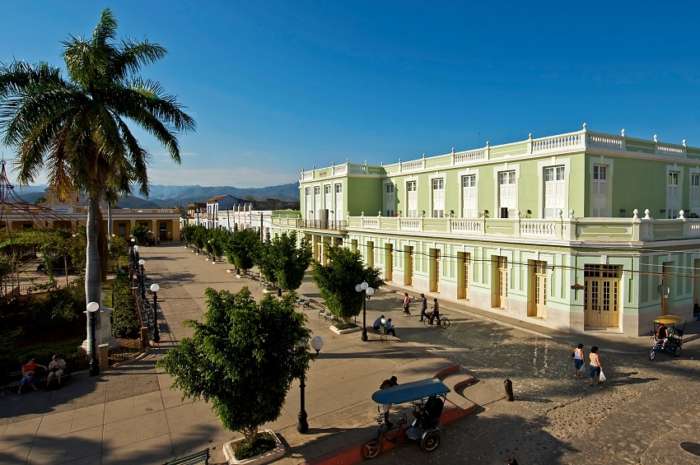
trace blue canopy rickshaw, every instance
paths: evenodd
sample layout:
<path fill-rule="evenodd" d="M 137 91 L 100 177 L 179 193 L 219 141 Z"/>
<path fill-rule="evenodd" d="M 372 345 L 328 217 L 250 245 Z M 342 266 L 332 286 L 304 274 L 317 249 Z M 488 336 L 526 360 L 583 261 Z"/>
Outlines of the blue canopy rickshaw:
<path fill-rule="evenodd" d="M 362 450 L 363 457 L 367 459 L 377 457 L 384 446 L 384 440 L 393 442 L 399 437 L 405 434 L 408 439 L 419 443 L 422 450 L 429 452 L 436 450 L 440 444 L 440 433 L 439 424 L 447 394 L 451 390 L 438 378 L 429 378 L 376 391 L 372 395 L 372 400 L 378 404 L 384 406 L 384 412 L 378 416 L 379 429 L 376 438 L 364 444 Z M 405 416 L 401 419 L 396 427 L 389 421 L 389 409 L 391 405 L 402 404 L 411 403 L 413 407 L 413 420 L 409 423 Z"/>

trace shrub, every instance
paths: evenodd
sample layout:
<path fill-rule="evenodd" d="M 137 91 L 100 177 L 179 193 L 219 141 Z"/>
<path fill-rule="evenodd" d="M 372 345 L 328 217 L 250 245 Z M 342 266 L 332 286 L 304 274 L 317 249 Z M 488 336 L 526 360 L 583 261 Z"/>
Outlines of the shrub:
<path fill-rule="evenodd" d="M 144 245 L 148 244 L 148 237 L 149 229 L 146 225 L 142 224 L 137 224 L 133 229 L 131 233 L 134 237 L 139 245 Z"/>
<path fill-rule="evenodd" d="M 113 283 L 113 293 L 112 332 L 113 336 L 125 338 L 133 338 L 138 336 L 140 328 L 140 322 L 136 310 L 135 304 L 127 274 L 123 272 L 119 272 Z"/>

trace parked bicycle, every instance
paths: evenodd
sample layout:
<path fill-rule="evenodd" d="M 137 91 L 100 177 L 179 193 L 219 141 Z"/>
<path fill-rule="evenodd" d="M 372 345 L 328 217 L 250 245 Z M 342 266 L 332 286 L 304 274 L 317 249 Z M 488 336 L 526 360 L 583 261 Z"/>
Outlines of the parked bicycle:
<path fill-rule="evenodd" d="M 450 327 L 451 326 L 451 322 L 449 318 L 443 314 L 441 314 L 438 320 L 437 316 L 433 321 L 434 325 L 431 325 L 430 320 L 429 318 L 425 318 L 423 321 L 426 326 L 433 326 L 440 327 L 446 329 Z"/>

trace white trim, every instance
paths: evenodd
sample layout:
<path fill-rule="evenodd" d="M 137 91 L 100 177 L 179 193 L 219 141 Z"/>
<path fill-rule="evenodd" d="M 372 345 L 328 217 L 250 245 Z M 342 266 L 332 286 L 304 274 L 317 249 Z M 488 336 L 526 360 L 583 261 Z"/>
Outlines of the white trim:
<path fill-rule="evenodd" d="M 447 184 L 446 173 L 438 172 L 434 174 L 429 176 L 428 180 L 429 190 L 429 214 L 425 216 L 433 219 L 433 208 L 434 204 L 433 193 L 434 192 L 433 188 L 432 183 L 434 179 L 442 179 L 443 183 L 443 217 L 447 217 L 449 216 L 445 210 L 447 202 L 446 195 Z"/>
<path fill-rule="evenodd" d="M 405 207 L 403 216 L 410 217 L 409 212 L 408 191 L 405 185 L 409 182 L 414 181 L 416 186 L 415 194 L 416 200 L 416 217 L 420 217 L 419 210 L 419 184 L 417 175 L 411 175 L 413 176 L 404 177 L 401 182 L 403 182 L 403 187 L 405 194 Z"/>
<path fill-rule="evenodd" d="M 459 213 L 458 218 L 464 218 L 463 213 L 464 210 L 463 205 L 463 191 L 462 180 L 463 176 L 474 175 L 475 177 L 476 193 L 477 197 L 476 201 L 477 205 L 477 218 L 481 216 L 481 212 L 479 209 L 479 170 L 476 168 L 468 168 L 458 172 L 457 174 L 459 193 L 458 206 L 459 204 Z"/>
<path fill-rule="evenodd" d="M 514 171 L 515 173 L 516 184 L 515 189 L 515 203 L 514 210 L 519 211 L 519 189 L 520 167 L 519 163 L 511 163 L 507 162 L 493 167 L 494 193 L 494 208 L 493 213 L 489 216 L 492 218 L 500 218 L 499 214 L 500 212 L 500 197 L 498 177 L 499 172 L 510 171 Z"/>
<path fill-rule="evenodd" d="M 543 160 L 537 163 L 538 193 L 538 210 L 539 218 L 545 219 L 544 182 L 543 172 L 545 168 L 564 165 L 564 206 L 562 216 L 565 218 L 569 217 L 569 204 L 570 158 L 559 159 L 558 160 L 556 154 L 548 160 Z"/>
<path fill-rule="evenodd" d="M 382 216 L 386 216 L 387 210 L 391 210 L 393 212 L 393 216 L 397 214 L 396 208 L 397 204 L 397 193 L 396 195 L 397 188 L 397 184 L 391 179 L 384 179 L 382 182 Z M 393 187 L 392 195 L 393 199 L 393 206 L 392 204 L 389 209 L 386 201 L 387 194 L 386 191 L 386 185 L 392 185 Z"/>
<path fill-rule="evenodd" d="M 606 195 L 607 199 L 606 214 L 599 217 L 613 217 L 612 207 L 614 164 L 613 159 L 604 156 L 592 157 L 591 155 L 589 166 L 589 185 L 585 188 L 584 192 L 588 192 L 588 196 L 589 210 L 586 216 L 593 217 L 592 213 L 593 205 L 593 197 L 594 193 L 592 187 L 594 182 L 593 177 L 594 166 L 606 166 L 606 177 L 607 191 Z"/>
<path fill-rule="evenodd" d="M 683 169 L 675 163 L 673 164 L 667 164 L 665 172 L 666 173 L 664 181 L 665 191 L 665 197 L 666 195 L 665 204 L 666 208 L 665 217 L 668 218 L 675 218 L 675 216 L 669 217 L 669 210 L 676 209 L 675 206 L 670 206 L 669 202 L 668 189 L 668 177 L 671 172 L 678 172 L 678 183 L 677 187 L 679 204 L 677 206 L 678 211 L 683 208 Z"/>
<path fill-rule="evenodd" d="M 688 168 L 688 207 L 691 212 L 700 215 L 700 203 L 696 204 L 692 204 L 692 191 L 693 187 L 691 182 L 693 175 L 700 175 L 700 166 L 696 166 L 695 168 Z M 698 186 L 698 190 L 700 190 L 700 186 Z"/>

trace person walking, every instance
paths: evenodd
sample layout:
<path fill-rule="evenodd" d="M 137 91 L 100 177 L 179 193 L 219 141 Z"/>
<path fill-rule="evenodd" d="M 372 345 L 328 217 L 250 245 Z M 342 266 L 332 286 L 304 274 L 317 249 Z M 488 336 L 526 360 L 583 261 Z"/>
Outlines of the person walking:
<path fill-rule="evenodd" d="M 439 326 L 441 322 L 440 317 L 440 313 L 438 299 L 434 298 L 433 310 L 429 317 L 429 324 L 432 325 L 434 320 L 437 319 L 437 323 Z"/>
<path fill-rule="evenodd" d="M 426 319 L 430 318 L 427 312 L 428 306 L 428 302 L 426 296 L 422 293 L 420 294 L 421 304 L 421 312 L 420 319 L 421 323 L 424 319 Z"/>
<path fill-rule="evenodd" d="M 584 348 L 583 344 L 578 344 L 574 350 L 572 356 L 574 364 L 575 372 L 575 377 L 579 379 L 582 375 L 584 362 Z"/>
<path fill-rule="evenodd" d="M 597 346 L 593 346 L 590 351 L 589 358 L 589 362 L 591 382 L 591 387 L 600 383 L 600 377 L 602 370 L 602 365 L 599 353 L 599 349 Z"/>
<path fill-rule="evenodd" d="M 404 314 L 409 315 L 410 315 L 410 304 L 412 299 L 411 298 L 407 292 L 404 293 L 403 306 L 403 310 Z"/>

